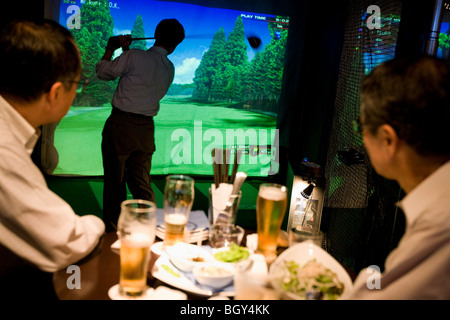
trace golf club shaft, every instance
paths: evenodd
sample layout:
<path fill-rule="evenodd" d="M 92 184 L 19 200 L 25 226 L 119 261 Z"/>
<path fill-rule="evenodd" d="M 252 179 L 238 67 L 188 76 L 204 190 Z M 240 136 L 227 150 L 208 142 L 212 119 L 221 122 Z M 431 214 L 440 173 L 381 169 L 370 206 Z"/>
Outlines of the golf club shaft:
<path fill-rule="evenodd" d="M 144 37 L 142 38 L 131 38 L 132 41 L 141 40 L 147 40 L 156 39 L 153 37 Z"/>
<path fill-rule="evenodd" d="M 257 36 L 247 36 L 247 40 L 249 41 L 250 45 L 253 49 L 255 49 L 259 47 L 261 43 L 261 39 Z M 212 34 L 196 34 L 194 35 L 188 35 L 184 38 L 191 39 L 211 39 L 215 36 Z M 153 40 L 156 38 L 154 37 L 140 37 L 138 38 L 131 38 L 131 41 L 146 40 Z"/>
<path fill-rule="evenodd" d="M 193 35 L 186 35 L 185 38 L 192 39 L 197 39 L 195 38 L 201 39 L 206 38 L 206 39 L 210 38 L 212 39 L 214 35 L 212 34 L 195 34 Z M 132 41 L 141 40 L 153 40 L 156 38 L 154 37 L 141 37 L 139 38 L 131 38 Z"/>

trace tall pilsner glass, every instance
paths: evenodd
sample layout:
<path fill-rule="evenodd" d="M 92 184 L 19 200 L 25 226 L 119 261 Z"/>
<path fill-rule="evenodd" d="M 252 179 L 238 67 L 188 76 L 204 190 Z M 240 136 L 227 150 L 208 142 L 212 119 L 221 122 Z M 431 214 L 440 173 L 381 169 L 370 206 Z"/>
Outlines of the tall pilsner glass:
<path fill-rule="evenodd" d="M 186 227 L 194 199 L 194 179 L 189 176 L 183 175 L 169 175 L 166 179 L 166 183 L 164 193 L 164 209 L 165 231 L 165 235 L 163 243 L 164 246 L 170 246 L 184 241 Z"/>
<path fill-rule="evenodd" d="M 258 246 L 257 251 L 265 256 L 267 262 L 270 263 L 276 259 L 277 241 L 282 222 L 286 211 L 287 203 L 287 187 L 272 183 L 264 183 L 260 185 L 256 206 L 257 218 Z"/>
<path fill-rule="evenodd" d="M 124 296 L 131 297 L 138 297 L 143 295 L 147 288 L 147 276 L 150 253 L 150 248 L 155 239 L 156 219 L 156 204 L 148 200 L 124 200 L 121 205 L 121 211 L 118 223 L 118 235 L 121 243 L 120 250 L 120 276 L 119 293 Z"/>

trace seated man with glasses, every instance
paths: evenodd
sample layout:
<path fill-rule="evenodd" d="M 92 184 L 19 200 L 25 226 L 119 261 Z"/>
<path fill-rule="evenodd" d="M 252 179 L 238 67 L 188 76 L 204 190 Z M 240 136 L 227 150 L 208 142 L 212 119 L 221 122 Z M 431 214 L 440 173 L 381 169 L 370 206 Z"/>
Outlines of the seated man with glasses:
<path fill-rule="evenodd" d="M 40 170 L 33 162 L 30 156 L 40 133 L 39 128 L 44 125 L 58 122 L 68 111 L 76 95 L 78 85 L 85 86 L 86 81 L 80 79 L 81 67 L 79 51 L 70 32 L 55 22 L 46 20 L 38 22 L 24 21 L 16 21 L 6 24 L 0 32 L 0 232 L 0 300 L 27 297 L 34 299 L 57 298 L 52 283 L 52 272 L 65 268 L 87 256 L 97 247 L 106 227 L 100 218 L 92 215 L 79 216 L 73 210 L 70 205 L 49 189 Z"/>
<path fill-rule="evenodd" d="M 350 295 L 342 298 L 355 299 L 450 299 L 450 208 L 450 142 L 449 135 L 450 113 L 450 67 L 447 63 L 431 57 L 395 59 L 384 63 L 375 68 L 362 83 L 361 121 L 354 123 L 356 131 L 362 132 L 364 144 L 373 167 L 377 173 L 386 178 L 397 181 L 406 195 L 398 204 L 405 214 L 406 220 L 406 230 L 396 249 L 392 251 L 386 260 L 385 269 L 382 274 L 376 273 L 376 267 L 363 270 L 355 281 L 353 291 Z"/>

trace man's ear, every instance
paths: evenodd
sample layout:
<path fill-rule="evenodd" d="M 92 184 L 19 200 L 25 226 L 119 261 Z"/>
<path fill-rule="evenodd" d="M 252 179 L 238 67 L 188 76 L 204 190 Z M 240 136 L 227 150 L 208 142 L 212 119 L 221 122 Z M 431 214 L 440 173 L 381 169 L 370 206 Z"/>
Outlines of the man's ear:
<path fill-rule="evenodd" d="M 383 147 L 385 147 L 387 152 L 392 155 L 392 154 L 396 152 L 399 146 L 399 142 L 400 142 L 399 138 L 394 128 L 391 126 L 387 124 L 383 124 L 383 125 L 379 127 L 378 132 L 382 142 Z"/>
<path fill-rule="evenodd" d="M 48 93 L 47 94 L 47 104 L 49 108 L 53 108 L 62 96 L 62 95 L 64 88 L 63 83 L 61 82 L 55 82 L 51 87 Z"/>

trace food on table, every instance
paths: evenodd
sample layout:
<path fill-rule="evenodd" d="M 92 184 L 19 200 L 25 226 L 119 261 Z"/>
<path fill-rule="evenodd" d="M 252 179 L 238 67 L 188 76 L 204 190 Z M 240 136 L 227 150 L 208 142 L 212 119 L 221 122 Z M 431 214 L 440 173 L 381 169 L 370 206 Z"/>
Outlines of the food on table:
<path fill-rule="evenodd" d="M 235 271 L 233 267 L 226 265 L 222 263 L 217 262 L 215 263 L 211 263 L 201 264 L 197 266 L 193 270 L 193 274 L 198 283 L 218 290 L 223 288 L 233 282 Z"/>
<path fill-rule="evenodd" d="M 228 250 L 222 250 L 217 252 L 213 255 L 216 260 L 223 262 L 234 263 L 248 258 L 250 253 L 249 252 L 245 247 L 242 247 L 232 242 Z"/>
<path fill-rule="evenodd" d="M 233 274 L 233 272 L 229 270 L 231 269 L 221 267 L 219 266 L 211 265 L 207 265 L 205 266 L 201 266 L 199 270 L 198 269 L 198 274 L 205 276 L 214 277 L 228 276 Z"/>
<path fill-rule="evenodd" d="M 284 290 L 306 298 L 306 293 L 320 291 L 324 300 L 336 300 L 343 293 L 344 285 L 339 280 L 336 274 L 314 259 L 309 261 L 303 266 L 301 266 L 294 261 L 285 261 L 285 266 L 289 272 L 287 276 L 283 280 L 282 286 Z"/>
<path fill-rule="evenodd" d="M 180 242 L 176 244 L 165 249 L 166 252 L 170 260 L 174 265 L 175 267 L 184 272 L 192 272 L 193 268 L 197 265 L 208 261 L 213 259 L 212 255 L 208 251 L 201 247 L 186 243 Z"/>
<path fill-rule="evenodd" d="M 191 257 L 192 261 L 197 262 L 204 262 L 205 260 L 203 257 L 199 256 L 195 257 L 192 257 L 192 259 Z"/>

